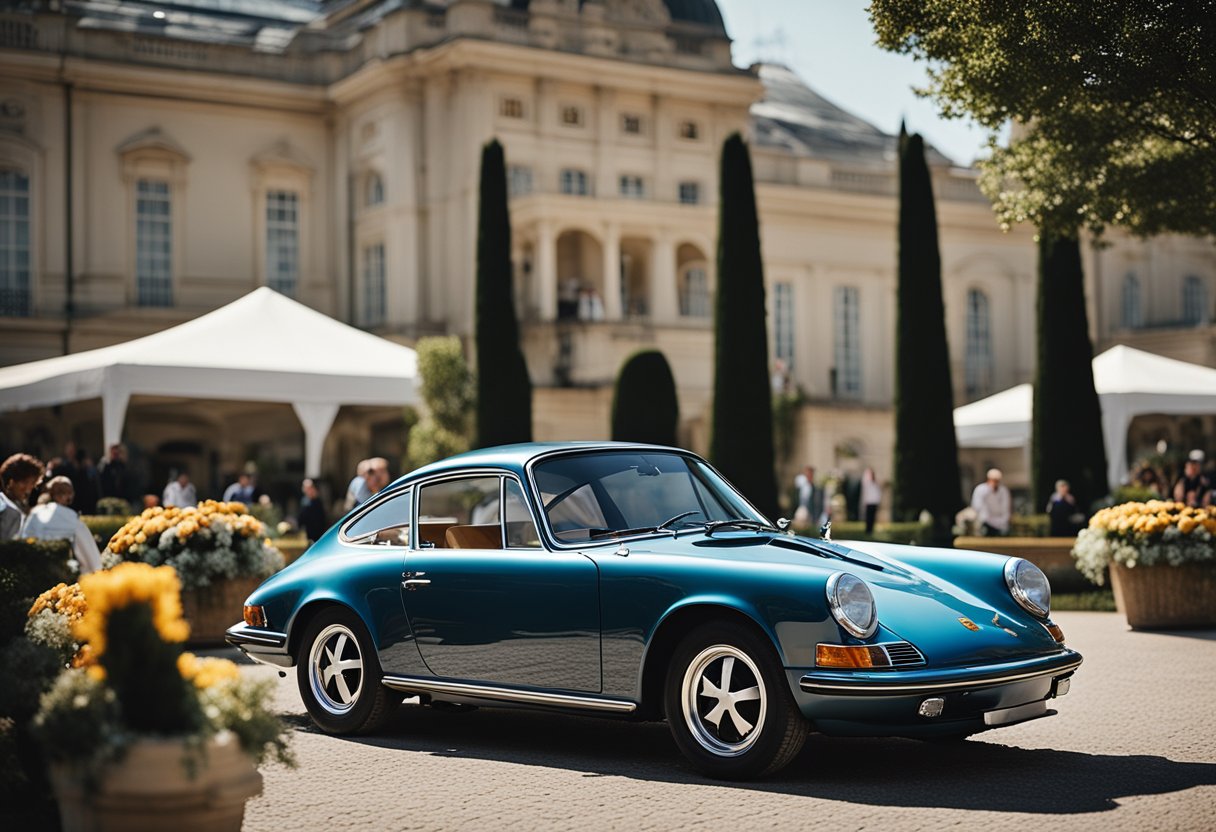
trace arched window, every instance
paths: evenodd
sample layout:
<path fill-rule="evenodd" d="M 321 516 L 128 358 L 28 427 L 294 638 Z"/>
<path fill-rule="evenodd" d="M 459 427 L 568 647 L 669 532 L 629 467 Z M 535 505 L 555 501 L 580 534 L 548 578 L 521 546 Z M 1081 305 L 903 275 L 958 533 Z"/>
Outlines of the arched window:
<path fill-rule="evenodd" d="M 1184 278 L 1182 290 L 1182 320 L 1187 325 L 1196 325 L 1207 324 L 1210 320 L 1209 304 L 1206 284 L 1199 277 L 1191 275 Z"/>
<path fill-rule="evenodd" d="M 965 387 L 968 397 L 985 395 L 992 391 L 993 359 L 991 336 L 990 304 L 987 294 L 981 290 L 971 289 L 967 293 L 966 317 Z"/>
<path fill-rule="evenodd" d="M 25 317 L 30 314 L 30 181 L 28 175 L 16 168 L 0 169 L 0 316 Z"/>
<path fill-rule="evenodd" d="M 377 171 L 372 171 L 367 174 L 365 185 L 365 197 L 364 201 L 365 207 L 373 207 L 383 204 L 385 197 L 385 190 L 383 178 Z"/>
<path fill-rule="evenodd" d="M 681 275 L 679 289 L 679 303 L 681 316 L 697 318 L 708 318 L 712 315 L 711 297 L 708 274 L 704 264 L 693 264 L 684 269 Z"/>
<path fill-rule="evenodd" d="M 1141 285 L 1139 279 L 1133 274 L 1128 273 L 1124 279 L 1122 289 L 1122 320 L 1124 328 L 1133 329 L 1144 325 L 1141 292 Z"/>

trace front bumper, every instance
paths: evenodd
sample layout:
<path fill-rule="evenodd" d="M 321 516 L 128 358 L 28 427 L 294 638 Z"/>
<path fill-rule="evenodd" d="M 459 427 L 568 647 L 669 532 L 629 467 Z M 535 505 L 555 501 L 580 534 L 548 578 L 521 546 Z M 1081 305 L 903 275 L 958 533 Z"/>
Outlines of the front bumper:
<path fill-rule="evenodd" d="M 289 637 L 284 633 L 250 626 L 243 622 L 231 626 L 226 632 L 224 640 L 240 649 L 253 660 L 279 667 L 291 667 L 294 663 L 287 649 Z"/>
<path fill-rule="evenodd" d="M 929 736 L 937 734 L 970 733 L 1021 721 L 1016 719 L 994 719 L 995 712 L 1025 713 L 1028 719 L 1052 714 L 1044 707 L 1013 711 L 1032 703 L 1041 703 L 1066 693 L 1072 676 L 1083 660 L 1079 653 L 1066 649 L 1049 656 L 1001 663 L 903 671 L 856 671 L 788 670 L 801 711 L 825 734 Z M 942 700 L 935 716 L 922 715 L 921 705 L 930 697 Z"/>

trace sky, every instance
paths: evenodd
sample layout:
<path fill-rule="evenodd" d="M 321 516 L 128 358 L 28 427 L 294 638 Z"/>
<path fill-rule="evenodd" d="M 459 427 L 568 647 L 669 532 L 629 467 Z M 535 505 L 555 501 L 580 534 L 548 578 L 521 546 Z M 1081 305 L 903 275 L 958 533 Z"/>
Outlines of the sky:
<path fill-rule="evenodd" d="M 745 67 L 759 60 L 782 63 L 799 74 L 806 83 L 827 99 L 891 134 L 898 132 L 901 118 L 905 120 L 909 132 L 920 132 L 927 141 L 957 163 L 968 164 L 985 148 L 985 131 L 967 121 L 941 119 L 931 101 L 918 97 L 911 88 L 925 84 L 924 63 L 879 49 L 866 11 L 868 0 L 717 0 L 731 38 L 735 65 Z"/>

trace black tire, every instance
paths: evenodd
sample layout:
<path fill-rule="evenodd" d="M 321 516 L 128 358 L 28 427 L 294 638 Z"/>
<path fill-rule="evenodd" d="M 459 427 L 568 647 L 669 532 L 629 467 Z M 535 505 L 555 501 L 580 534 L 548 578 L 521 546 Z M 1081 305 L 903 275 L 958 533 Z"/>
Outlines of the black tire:
<path fill-rule="evenodd" d="M 668 671 L 664 694 L 665 714 L 677 746 L 696 768 L 712 778 L 741 780 L 770 775 L 788 764 L 800 752 L 810 728 L 789 691 L 783 668 L 770 641 L 750 629 L 727 621 L 702 625 L 687 636 L 675 650 Z M 723 690 L 736 695 L 754 690 L 756 697 L 737 700 L 706 695 L 706 690 Z"/>
<path fill-rule="evenodd" d="M 382 673 L 375 648 L 362 622 L 349 610 L 339 607 L 330 607 L 317 614 L 307 625 L 296 662 L 298 689 L 313 722 L 325 732 L 331 734 L 366 734 L 380 729 L 400 705 L 401 695 L 381 685 Z M 332 670 L 334 662 L 344 663 L 347 667 Z"/>

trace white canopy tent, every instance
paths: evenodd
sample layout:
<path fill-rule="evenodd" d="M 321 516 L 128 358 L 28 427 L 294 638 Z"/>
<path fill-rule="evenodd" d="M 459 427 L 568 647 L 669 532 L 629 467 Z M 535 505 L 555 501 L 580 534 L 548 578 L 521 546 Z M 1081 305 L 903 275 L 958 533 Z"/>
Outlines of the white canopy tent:
<path fill-rule="evenodd" d="M 418 403 L 416 351 L 334 320 L 264 286 L 227 305 L 176 327 L 113 346 L 0 369 L 0 412 L 50 406 L 94 398 L 102 399 L 104 441 L 107 446 L 120 441 L 131 395 L 177 396 L 191 398 L 290 403 L 304 428 L 306 475 L 318 476 L 323 444 L 341 405 L 405 405 Z"/>
<path fill-rule="evenodd" d="M 1132 419 L 1138 415 L 1151 414 L 1185 415 L 1216 414 L 1216 369 L 1164 357 L 1119 344 L 1093 359 L 1094 384 L 1100 400 L 1108 466 L 1108 480 L 1113 485 L 1121 482 L 1127 474 L 1126 439 Z M 1023 384 L 955 409 L 954 418 L 959 447 L 1008 448 L 1027 446 L 1031 440 L 1033 401 L 1032 384 Z"/>

